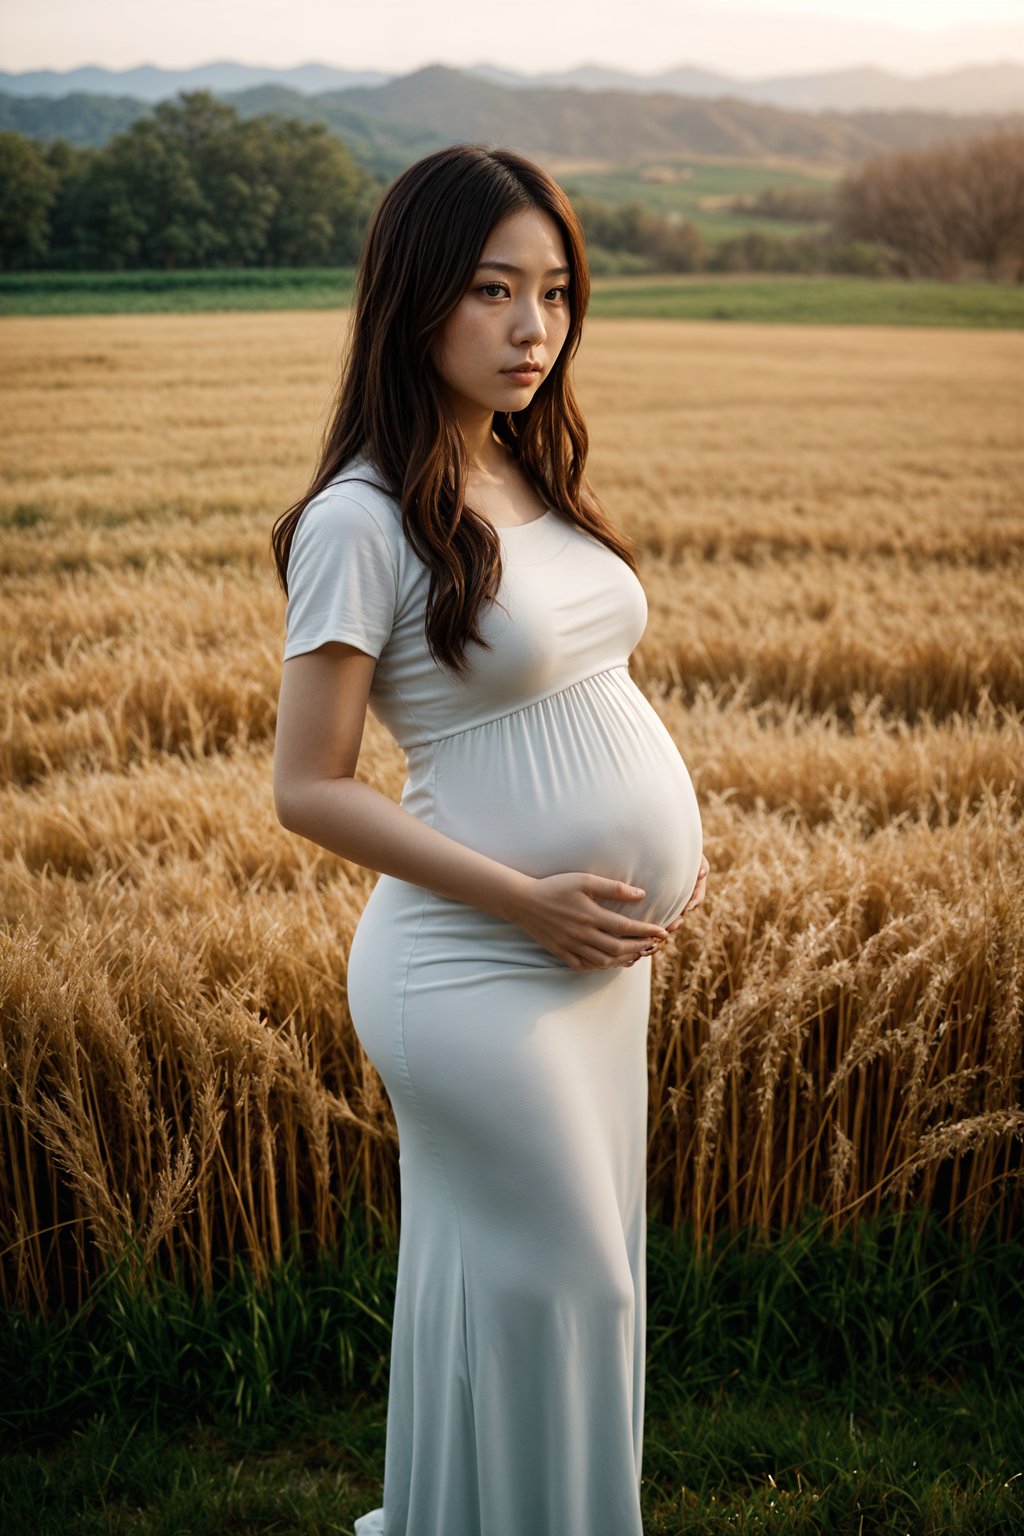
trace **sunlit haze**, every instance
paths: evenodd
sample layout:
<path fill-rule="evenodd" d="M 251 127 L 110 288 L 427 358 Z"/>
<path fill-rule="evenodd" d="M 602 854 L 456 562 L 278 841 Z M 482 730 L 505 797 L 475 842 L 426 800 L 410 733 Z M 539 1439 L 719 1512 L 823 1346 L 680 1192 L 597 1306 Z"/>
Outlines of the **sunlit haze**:
<path fill-rule="evenodd" d="M 143 7 L 135 0 L 2 0 L 0 11 L 0 63 L 5 70 L 67 69 L 88 64 L 120 69 L 149 64 L 175 69 L 221 60 L 283 68 L 312 61 L 397 75 L 429 63 L 492 64 L 533 74 L 597 62 L 646 73 L 687 63 L 743 77 L 873 65 L 911 74 L 1010 60 L 1024 63 L 1024 0 L 781 0 L 738 0 L 733 4 L 688 4 L 679 0 L 634 0 L 628 5 L 594 7 L 589 0 L 472 0 L 443 0 L 427 6 L 420 0 L 294 0 L 286 7 L 273 0 L 177 0 L 173 6 Z"/>

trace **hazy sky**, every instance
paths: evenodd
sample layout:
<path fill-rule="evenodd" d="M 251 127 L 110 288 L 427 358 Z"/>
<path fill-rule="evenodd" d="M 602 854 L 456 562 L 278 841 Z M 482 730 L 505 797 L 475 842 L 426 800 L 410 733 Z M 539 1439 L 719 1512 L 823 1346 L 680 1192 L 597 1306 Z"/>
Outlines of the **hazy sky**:
<path fill-rule="evenodd" d="M 438 0 L 205 0 L 177 0 L 158 6 L 119 0 L 0 0 L 0 67 L 13 71 L 95 64 L 119 69 L 149 63 L 178 68 L 223 59 L 283 67 L 313 61 L 400 74 L 428 62 L 459 64 L 488 62 L 533 73 L 597 61 L 644 72 L 688 62 L 745 77 L 874 63 L 910 74 L 1009 59 L 1024 63 L 1024 0 L 686 0 Z"/>

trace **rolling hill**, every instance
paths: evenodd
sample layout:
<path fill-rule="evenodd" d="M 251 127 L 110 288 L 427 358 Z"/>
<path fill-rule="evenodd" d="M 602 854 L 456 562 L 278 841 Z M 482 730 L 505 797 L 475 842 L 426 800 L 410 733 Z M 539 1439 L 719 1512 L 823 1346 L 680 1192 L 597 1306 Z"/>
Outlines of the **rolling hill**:
<path fill-rule="evenodd" d="M 700 99 L 729 97 L 807 111 L 920 110 L 959 113 L 1024 111 L 1024 63 L 1006 61 L 980 64 L 914 77 L 874 66 L 746 79 L 687 63 L 645 75 L 590 62 L 568 70 L 529 75 L 483 62 L 459 72 L 511 89 L 568 89 L 678 95 Z M 349 69 L 315 62 L 285 69 L 220 60 L 182 71 L 146 66 L 121 71 L 89 66 L 63 71 L 0 72 L 0 93 L 25 97 L 63 97 L 81 92 L 158 101 L 184 90 L 207 89 L 219 95 L 271 84 L 311 96 L 394 80 L 387 72 Z"/>
<path fill-rule="evenodd" d="M 838 171 L 884 151 L 916 148 L 1024 121 L 1024 116 L 997 112 L 967 116 L 934 111 L 813 112 L 782 108 L 728 96 L 713 99 L 634 91 L 503 85 L 436 64 L 380 84 L 309 94 L 272 83 L 219 94 L 246 118 L 268 112 L 324 124 L 349 146 L 356 158 L 379 174 L 391 174 L 416 156 L 445 143 L 464 141 L 502 143 L 550 160 L 598 159 L 619 164 L 687 156 L 763 162 L 766 158 Z M 64 98 L 0 96 L 0 127 L 41 139 L 64 137 L 79 145 L 102 145 L 116 132 L 152 108 L 146 101 L 78 93 Z"/>

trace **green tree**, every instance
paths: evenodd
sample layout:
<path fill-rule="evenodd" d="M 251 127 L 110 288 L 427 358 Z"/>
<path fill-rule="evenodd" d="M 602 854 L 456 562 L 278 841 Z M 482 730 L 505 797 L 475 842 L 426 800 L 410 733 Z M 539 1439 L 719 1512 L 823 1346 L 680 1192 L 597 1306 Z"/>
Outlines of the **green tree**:
<path fill-rule="evenodd" d="M 631 254 L 642 258 L 649 270 L 678 272 L 701 270 L 707 264 L 708 255 L 705 241 L 699 230 L 692 222 L 654 213 L 638 200 L 611 206 L 590 198 L 581 197 L 574 200 L 574 205 L 583 225 L 588 244 L 602 251 Z"/>
<path fill-rule="evenodd" d="M 96 265 L 82 245 L 89 226 L 86 196 L 92 176 L 91 168 L 99 152 L 93 149 L 81 149 L 64 139 L 59 139 L 42 146 L 47 163 L 57 178 L 58 186 L 50 217 L 50 241 L 45 263 L 48 268 L 59 270 L 76 270 Z"/>
<path fill-rule="evenodd" d="M 160 120 L 160 106 L 153 118 L 141 120 L 111 142 L 96 164 L 100 187 L 107 195 L 109 240 L 122 256 L 144 265 L 168 269 L 202 266 L 221 253 L 223 241 L 213 205 L 205 195 L 196 174 L 194 147 Z"/>
<path fill-rule="evenodd" d="M 102 150 L 79 150 L 63 140 L 39 149 L 15 135 L 10 136 L 29 156 L 23 182 L 54 187 L 49 249 L 37 239 L 33 250 L 51 267 L 78 269 L 165 268 L 220 266 L 346 264 L 356 260 L 367 221 L 381 188 L 322 125 L 305 125 L 269 114 L 243 121 L 234 109 L 205 92 L 193 92 L 164 103 L 113 138 Z"/>
<path fill-rule="evenodd" d="M 50 235 L 50 211 L 57 193 L 59 179 L 38 146 L 14 132 L 0 133 L 0 267 L 6 270 L 36 266 L 45 257 Z"/>
<path fill-rule="evenodd" d="M 271 178 L 279 194 L 267 234 L 267 259 L 270 265 L 349 264 L 357 258 L 367 222 L 381 188 L 354 160 L 344 146 L 321 124 L 304 124 L 294 120 L 270 117 L 264 120 L 267 125 L 264 146 L 269 161 Z"/>
<path fill-rule="evenodd" d="M 261 118 L 243 122 L 233 108 L 216 100 L 209 92 L 182 93 L 178 100 L 160 103 L 154 112 L 153 129 L 169 162 L 188 166 L 189 186 L 178 183 L 185 200 L 171 198 L 168 207 L 174 210 L 169 232 L 172 243 L 191 247 L 188 265 L 255 265 L 264 262 L 269 226 L 281 194 L 270 176 L 262 146 L 264 131 Z M 156 222 L 163 221 L 163 209 Z"/>

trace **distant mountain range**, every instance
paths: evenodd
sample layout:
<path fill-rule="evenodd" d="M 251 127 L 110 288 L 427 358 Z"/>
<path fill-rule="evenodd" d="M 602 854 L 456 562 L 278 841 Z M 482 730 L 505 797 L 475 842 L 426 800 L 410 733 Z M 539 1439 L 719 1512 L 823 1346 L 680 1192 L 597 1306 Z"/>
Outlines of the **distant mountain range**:
<path fill-rule="evenodd" d="M 680 65 L 653 75 L 639 75 L 595 64 L 532 76 L 484 64 L 456 71 L 512 90 L 565 90 L 670 95 L 701 99 L 728 98 L 809 112 L 920 111 L 958 114 L 1024 112 L 1024 64 L 997 62 L 914 78 L 873 67 L 746 80 L 691 65 Z M 386 85 L 398 78 L 385 72 L 355 71 L 314 62 L 286 70 L 218 61 L 187 70 L 164 70 L 150 65 L 118 72 L 91 65 L 67 71 L 0 72 L 0 92 L 20 97 L 62 97 L 83 92 L 155 102 L 186 90 L 207 89 L 220 96 L 271 84 L 308 96 Z"/>
<path fill-rule="evenodd" d="M 350 86 L 380 84 L 394 77 L 386 72 L 352 71 L 314 63 L 287 69 L 243 65 L 229 61 L 217 61 L 190 69 L 170 70 L 148 65 L 126 70 L 112 70 L 96 66 L 85 66 L 65 71 L 44 70 L 15 73 L 0 71 L 0 92 L 20 96 L 62 97 L 80 92 L 131 98 L 153 103 L 184 91 L 207 89 L 218 96 L 265 84 L 278 84 L 307 95 L 345 89 Z"/>
<path fill-rule="evenodd" d="M 513 86 L 441 66 L 430 66 L 401 77 L 310 94 L 272 82 L 217 94 L 246 118 L 269 113 L 325 125 L 373 173 L 388 178 L 416 157 L 444 144 L 461 141 L 501 143 L 555 163 L 601 160 L 607 163 L 671 162 L 687 156 L 761 163 L 767 158 L 836 173 L 886 151 L 916 149 L 1013 124 L 1024 129 L 1024 117 L 1001 111 L 970 116 L 939 111 L 879 109 L 849 112 L 785 108 L 735 97 L 711 98 L 678 94 L 521 83 Z M 0 94 L 0 128 L 44 140 L 63 138 L 76 145 L 101 147 L 116 133 L 152 111 L 155 103 L 131 97 L 79 92 L 60 97 Z"/>

